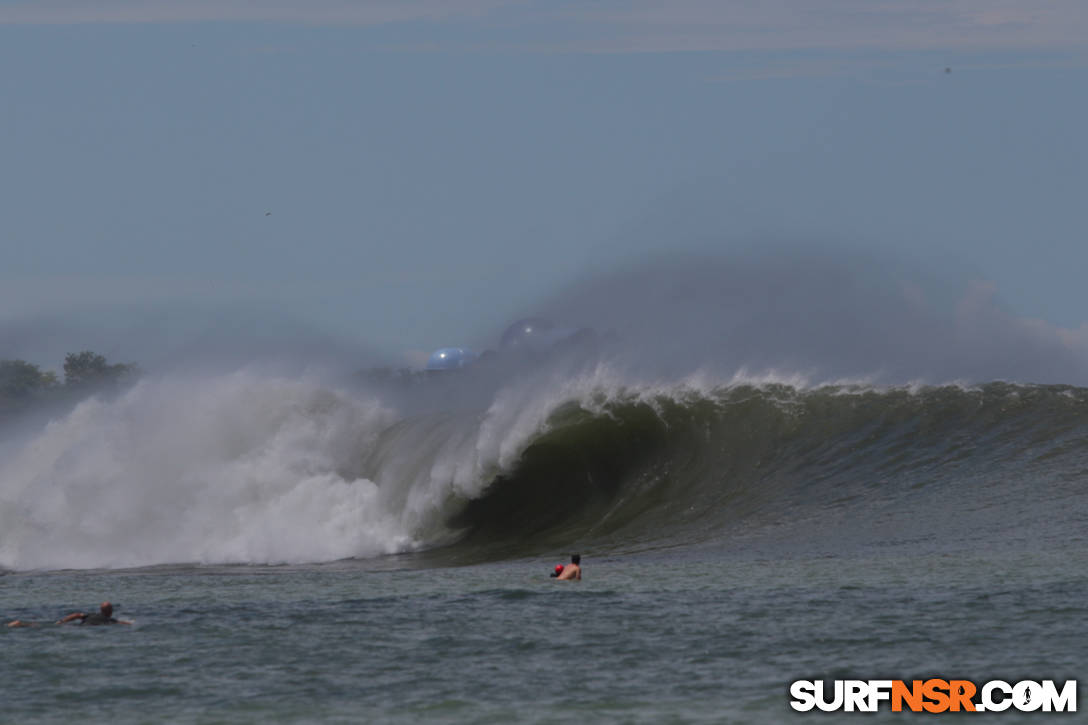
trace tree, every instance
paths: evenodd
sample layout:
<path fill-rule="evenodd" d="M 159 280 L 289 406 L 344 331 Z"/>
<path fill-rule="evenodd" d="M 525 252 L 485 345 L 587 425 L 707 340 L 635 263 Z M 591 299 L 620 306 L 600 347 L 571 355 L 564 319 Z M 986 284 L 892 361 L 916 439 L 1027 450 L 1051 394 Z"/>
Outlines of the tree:
<path fill-rule="evenodd" d="M 55 386 L 57 378 L 53 372 L 42 372 L 37 365 L 21 360 L 0 360 L 0 396 L 11 399 L 21 399 L 26 398 L 37 392 Z"/>
<path fill-rule="evenodd" d="M 65 385 L 70 387 L 108 383 L 116 383 L 136 371 L 135 364 L 109 364 L 104 356 L 95 353 L 91 351 L 83 351 L 78 353 L 70 353 L 66 355 L 64 365 Z"/>

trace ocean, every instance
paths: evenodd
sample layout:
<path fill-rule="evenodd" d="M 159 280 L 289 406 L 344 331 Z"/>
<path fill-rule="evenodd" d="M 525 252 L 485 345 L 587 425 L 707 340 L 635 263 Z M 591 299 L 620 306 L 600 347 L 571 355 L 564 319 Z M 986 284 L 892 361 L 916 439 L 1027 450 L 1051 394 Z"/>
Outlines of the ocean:
<path fill-rule="evenodd" d="M 792 681 L 853 679 L 1084 680 L 1084 623 L 1088 610 L 1088 388 L 1001 382 L 892 385 L 773 376 L 639 377 L 599 364 L 574 370 L 549 367 L 487 385 L 471 375 L 354 382 L 244 370 L 221 375 L 148 377 L 116 395 L 100 396 L 6 434 L 0 456 L 0 616 L 47 624 L 0 630 L 0 722 L 694 722 L 765 723 L 854 718 L 898 722 L 933 717 L 909 713 L 823 715 L 790 708 Z M 132 626 L 90 627 L 48 625 L 70 611 L 88 611 L 107 598 Z M 1008 723 L 1078 716 L 1012 711 L 960 716 Z M 557 582 L 548 573 L 575 551 L 582 555 L 583 581 Z"/>

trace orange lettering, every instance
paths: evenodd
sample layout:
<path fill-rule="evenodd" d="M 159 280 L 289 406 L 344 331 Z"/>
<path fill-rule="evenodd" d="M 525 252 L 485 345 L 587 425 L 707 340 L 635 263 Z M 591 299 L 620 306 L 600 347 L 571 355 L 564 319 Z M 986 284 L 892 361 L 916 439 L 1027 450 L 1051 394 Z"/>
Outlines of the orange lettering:
<path fill-rule="evenodd" d="M 927 712 L 936 713 L 945 712 L 949 707 L 949 697 L 947 693 L 949 689 L 949 683 L 942 679 L 931 679 L 924 682 L 922 690 L 924 696 L 932 702 L 924 702 L 923 707 Z"/>
<path fill-rule="evenodd" d="M 893 712 L 898 712 L 902 711 L 904 700 L 909 708 L 912 712 L 917 712 L 921 711 L 923 706 L 922 687 L 922 681 L 918 680 L 913 680 L 911 689 L 907 687 L 905 682 L 901 680 L 897 680 L 892 683 L 891 704 L 891 708 Z"/>
<path fill-rule="evenodd" d="M 975 711 L 975 707 L 971 699 L 974 695 L 976 691 L 976 687 L 972 682 L 965 680 L 951 680 L 949 684 L 950 686 L 950 707 L 951 711 L 958 712 L 961 708 L 965 711 Z"/>

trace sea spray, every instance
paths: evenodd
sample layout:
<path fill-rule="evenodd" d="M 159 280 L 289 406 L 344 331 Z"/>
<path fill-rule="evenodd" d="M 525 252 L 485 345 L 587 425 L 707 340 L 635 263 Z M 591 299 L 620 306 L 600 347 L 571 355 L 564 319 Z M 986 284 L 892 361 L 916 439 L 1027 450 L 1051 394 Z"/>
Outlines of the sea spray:
<path fill-rule="evenodd" d="M 242 372 L 215 377 L 144 380 L 115 399 L 90 398 L 64 417 L 54 421 L 0 463 L 0 566 L 16 569 L 45 568 L 125 567 L 174 562 L 261 562 L 316 561 L 402 550 L 414 544 L 409 534 L 381 507 L 378 486 L 357 473 L 359 455 L 364 455 L 392 414 L 374 401 L 359 401 L 309 381 L 268 377 Z"/>

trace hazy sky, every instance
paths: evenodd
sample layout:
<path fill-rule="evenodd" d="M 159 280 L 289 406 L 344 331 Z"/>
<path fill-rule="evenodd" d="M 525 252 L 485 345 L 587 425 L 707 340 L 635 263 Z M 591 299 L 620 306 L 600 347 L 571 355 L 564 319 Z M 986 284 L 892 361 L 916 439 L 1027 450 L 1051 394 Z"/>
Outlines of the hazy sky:
<path fill-rule="evenodd" d="M 1082 0 L 881 2 L 874 0 L 615 2 L 256 0 L 0 2 L 0 322 L 69 318 L 88 330 L 74 346 L 109 349 L 119 321 L 162 310 L 256 309 L 401 355 L 490 335 L 571 280 L 667 249 L 730 252 L 769 243 L 849 255 L 849 249 L 889 253 L 936 272 L 953 268 L 994 290 L 1017 314 L 1075 330 L 1088 321 L 1088 4 Z"/>

